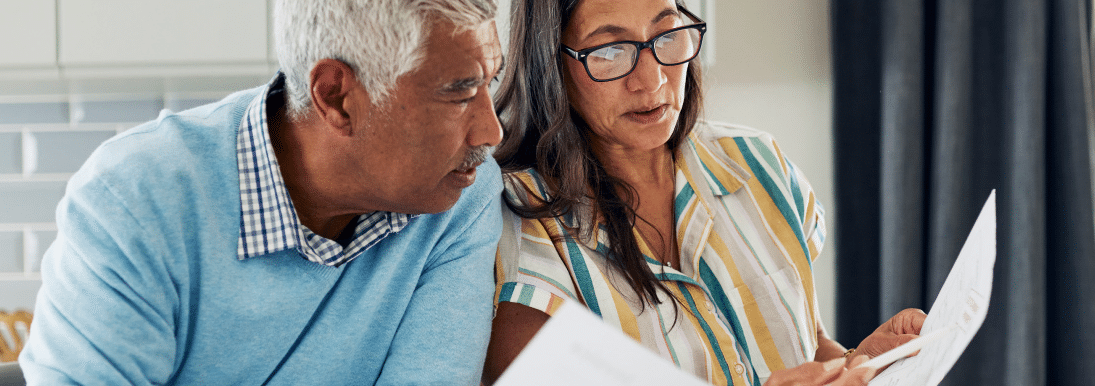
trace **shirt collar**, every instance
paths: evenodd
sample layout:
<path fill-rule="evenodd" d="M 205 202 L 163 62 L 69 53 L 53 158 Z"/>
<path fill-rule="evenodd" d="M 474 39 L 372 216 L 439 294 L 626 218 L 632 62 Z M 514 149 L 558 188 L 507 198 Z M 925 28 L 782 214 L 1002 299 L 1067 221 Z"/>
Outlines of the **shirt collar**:
<path fill-rule="evenodd" d="M 724 138 L 708 141 L 694 131 L 674 153 L 675 165 L 675 206 L 686 206 L 681 202 L 682 196 L 693 197 L 693 194 L 681 194 L 686 190 L 708 188 L 715 197 L 727 195 L 743 187 L 752 176 L 747 170 L 738 164 L 728 152 L 737 147 L 736 143 L 724 143 L 724 141 L 734 141 L 734 138 Z M 682 251 L 682 264 L 694 265 L 698 258 L 699 246 L 706 242 L 707 236 L 711 230 L 709 222 L 711 215 L 706 203 L 699 196 L 695 196 L 700 207 L 687 216 L 676 213 L 675 229 L 677 235 L 683 235 L 685 240 L 679 240 Z M 594 223 L 591 234 L 579 235 L 578 240 L 590 248 L 607 254 L 607 233 L 603 219 L 599 215 L 595 218 L 579 218 L 575 216 L 564 216 L 563 223 L 575 228 L 579 224 Z M 663 274 L 658 278 L 678 280 L 685 276 L 680 274 L 679 267 L 667 269 L 658 262 L 647 256 L 653 272 Z M 698 173 L 692 174 L 697 181 L 690 181 L 682 163 L 687 163 L 698 169 Z M 586 202 L 575 210 L 579 213 L 593 213 L 592 207 Z M 675 273 L 676 275 L 663 276 L 669 273 Z M 675 208 L 675 212 L 683 208 Z"/>
<path fill-rule="evenodd" d="M 687 141 L 677 150 L 677 159 L 683 161 L 683 157 L 694 157 L 703 168 L 702 173 L 705 181 L 715 196 L 723 196 L 740 189 L 752 177 L 748 170 L 735 161 L 728 153 L 737 152 L 737 144 L 733 143 L 739 139 L 727 137 L 714 140 L 706 140 L 693 131 L 688 137 Z M 698 131 L 702 127 L 697 127 Z"/>
<path fill-rule="evenodd" d="M 240 236 L 237 256 L 241 260 L 287 250 L 295 250 L 303 255 L 309 261 L 331 266 L 344 264 L 390 235 L 398 232 L 407 226 L 414 215 L 389 212 L 374 212 L 358 216 L 353 238 L 345 248 L 335 241 L 319 236 L 301 224 L 289 195 L 274 152 L 271 146 L 267 112 L 279 110 L 285 103 L 285 74 L 279 73 L 251 102 L 238 129 L 237 146 L 237 162 L 239 170 L 241 208 Z"/>
<path fill-rule="evenodd" d="M 743 187 L 752 176 L 749 171 L 740 165 L 728 152 L 736 152 L 735 138 L 722 138 L 715 140 L 707 140 L 694 131 L 675 152 L 676 168 L 676 183 L 674 197 L 680 197 L 683 189 L 702 189 L 705 184 L 716 197 L 727 195 Z M 606 254 L 608 240 L 603 218 L 599 214 L 593 218 L 594 210 L 592 202 L 584 201 L 577 205 L 569 212 L 558 217 L 559 224 L 572 230 L 582 229 L 581 234 L 575 234 L 577 240 L 589 248 Z M 543 183 L 543 177 L 532 167 L 524 172 L 507 176 L 505 184 L 514 185 L 505 190 L 515 202 L 530 203 L 538 198 L 544 200 L 550 199 L 550 193 Z M 682 168 L 684 162 L 701 167 L 698 175 L 702 176 L 702 181 L 688 181 Z M 677 223 L 678 227 L 685 225 L 697 231 L 696 240 L 703 241 L 710 230 L 707 226 L 690 226 L 695 224 Z M 689 217 L 685 223 L 696 222 L 706 224 L 710 216 L 709 211 L 705 209 L 702 213 Z M 513 192 L 532 192 L 529 197 L 520 197 Z M 593 224 L 593 226 L 579 227 L 586 224 Z M 697 131 L 704 127 L 697 125 Z M 700 200 L 702 206 L 708 205 Z"/>

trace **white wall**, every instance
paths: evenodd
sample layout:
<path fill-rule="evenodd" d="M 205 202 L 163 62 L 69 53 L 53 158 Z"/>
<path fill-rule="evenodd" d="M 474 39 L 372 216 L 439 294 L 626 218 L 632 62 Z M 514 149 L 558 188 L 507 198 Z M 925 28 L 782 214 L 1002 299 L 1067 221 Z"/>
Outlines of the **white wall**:
<path fill-rule="evenodd" d="M 708 21 L 715 35 L 714 63 L 705 68 L 706 94 L 706 115 L 707 119 L 746 125 L 772 133 L 783 151 L 807 175 L 819 200 L 826 208 L 826 219 L 829 232 L 821 257 L 814 266 L 816 282 L 822 316 L 830 332 L 835 331 L 834 210 L 832 124 L 832 89 L 829 23 L 829 1 L 825 0 L 718 0 Z"/>

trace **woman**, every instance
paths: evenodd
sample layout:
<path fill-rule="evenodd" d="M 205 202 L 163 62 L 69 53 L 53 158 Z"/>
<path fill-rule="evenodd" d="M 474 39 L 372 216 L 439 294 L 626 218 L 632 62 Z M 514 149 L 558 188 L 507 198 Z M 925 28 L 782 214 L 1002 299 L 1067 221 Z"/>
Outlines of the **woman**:
<path fill-rule="evenodd" d="M 804 177 L 780 152 L 768 134 L 746 128 L 710 124 L 697 120 L 702 102 L 699 66 L 693 62 L 707 25 L 672 0 L 516 0 L 506 72 L 496 103 L 506 134 L 495 155 L 507 174 L 505 223 L 496 270 L 498 305 L 484 375 L 485 383 L 492 383 L 563 301 L 579 301 L 602 318 L 683 369 L 716 384 L 862 384 L 866 370 L 844 371 L 846 349 L 826 335 L 817 312 L 811 266 L 824 241 L 822 211 Z M 878 328 L 851 356 L 874 356 L 916 336 L 924 313 L 910 309 Z"/>

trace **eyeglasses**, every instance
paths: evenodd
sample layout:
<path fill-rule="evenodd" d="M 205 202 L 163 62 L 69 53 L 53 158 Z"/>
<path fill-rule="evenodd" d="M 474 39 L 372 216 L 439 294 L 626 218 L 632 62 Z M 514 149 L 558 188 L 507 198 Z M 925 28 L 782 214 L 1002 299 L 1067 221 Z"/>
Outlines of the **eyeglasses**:
<path fill-rule="evenodd" d="M 657 62 L 665 66 L 680 65 L 693 59 L 698 55 L 707 24 L 684 8 L 677 8 L 697 23 L 672 29 L 662 33 L 645 42 L 621 41 L 604 44 L 577 51 L 563 45 L 562 52 L 582 63 L 591 79 L 598 82 L 606 82 L 616 80 L 627 76 L 635 69 L 641 49 L 650 48 Z"/>

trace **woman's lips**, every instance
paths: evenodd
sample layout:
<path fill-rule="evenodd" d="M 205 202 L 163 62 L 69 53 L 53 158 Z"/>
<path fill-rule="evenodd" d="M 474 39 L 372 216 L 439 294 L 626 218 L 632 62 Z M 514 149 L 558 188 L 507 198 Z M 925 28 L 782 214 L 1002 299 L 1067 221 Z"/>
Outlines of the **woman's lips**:
<path fill-rule="evenodd" d="M 651 124 L 659 121 L 664 117 L 667 110 L 668 105 L 661 105 L 649 110 L 632 111 L 625 114 L 626 117 L 631 120 L 641 124 Z"/>

